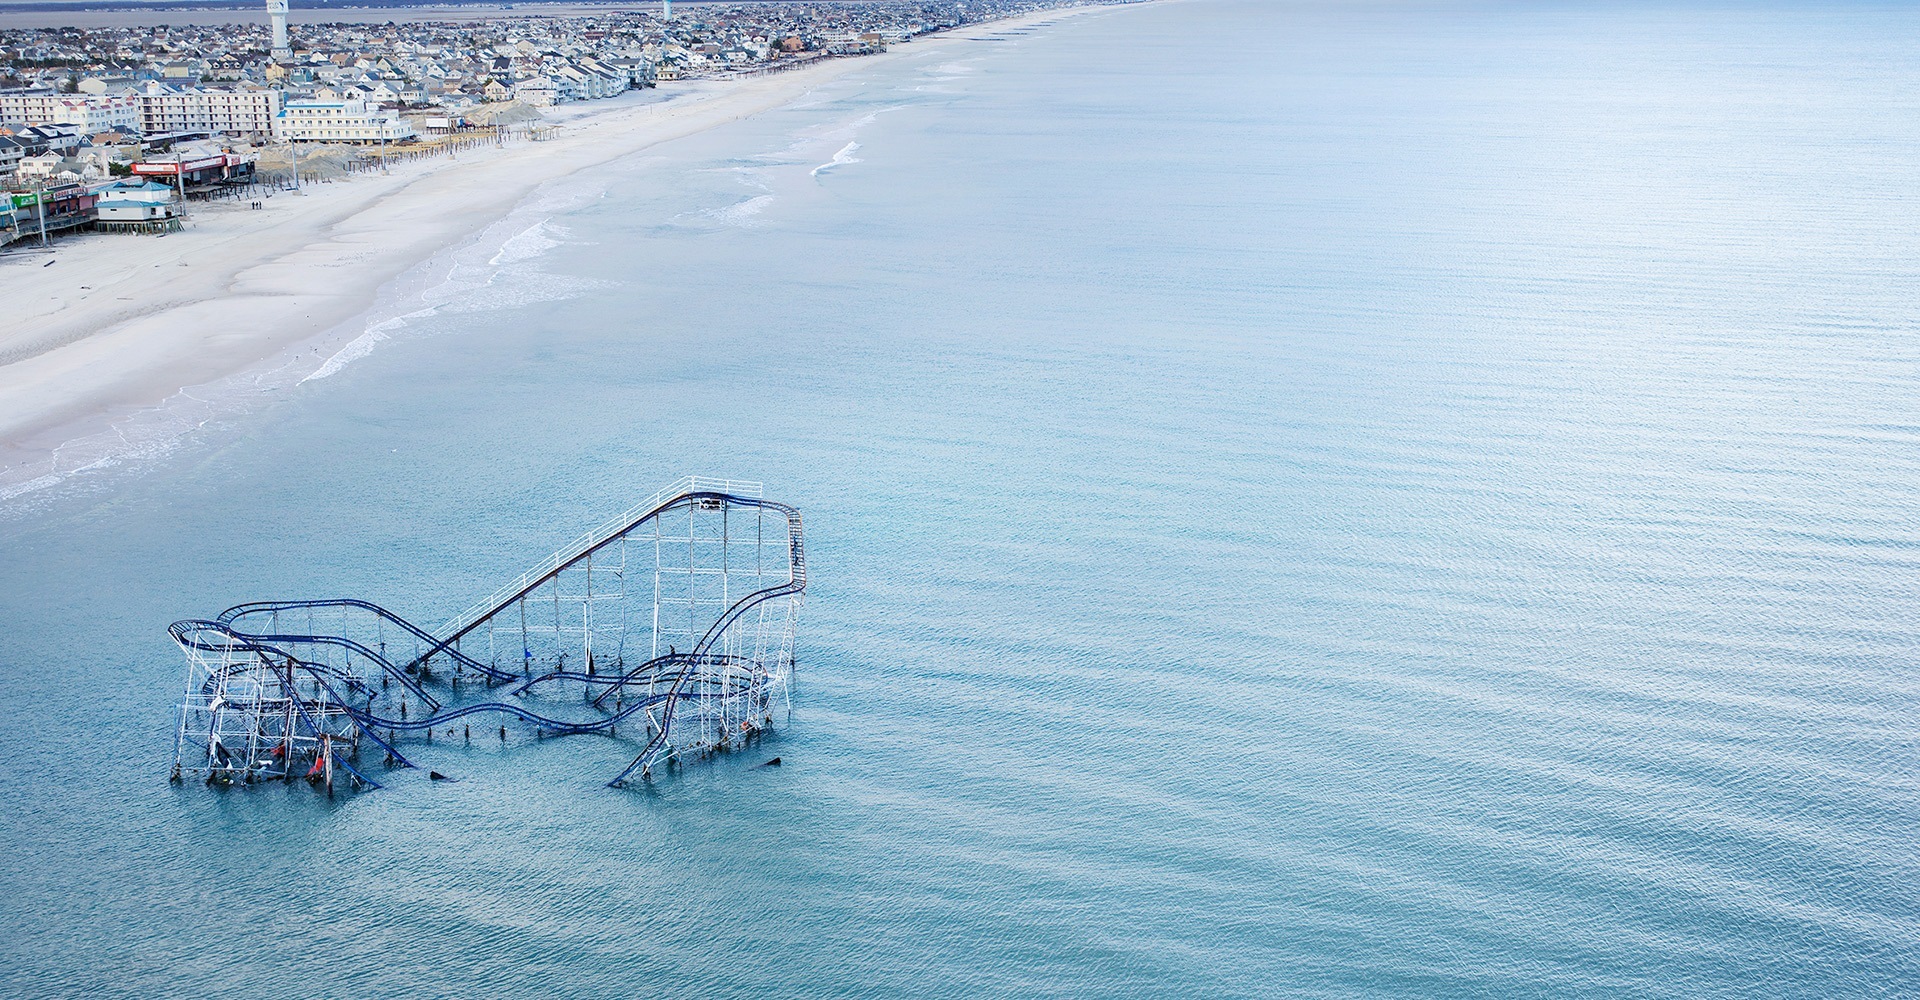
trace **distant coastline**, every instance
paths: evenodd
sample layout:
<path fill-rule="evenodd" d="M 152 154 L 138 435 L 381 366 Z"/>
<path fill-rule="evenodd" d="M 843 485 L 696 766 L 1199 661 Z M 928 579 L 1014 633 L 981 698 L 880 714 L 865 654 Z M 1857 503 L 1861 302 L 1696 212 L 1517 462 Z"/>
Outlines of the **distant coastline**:
<path fill-rule="evenodd" d="M 149 4 L 87 0 L 31 0 L 22 4 L 0 0 L 0 29 L 48 27 L 123 27 L 153 24 L 211 24 L 260 22 L 265 18 L 263 5 L 225 0 L 170 0 Z M 632 9 L 638 4 L 580 2 L 576 0 L 543 0 L 505 4 L 490 0 L 468 3 L 460 2 L 349 4 L 334 0 L 317 0 L 290 5 L 289 20 L 292 24 L 456 21 L 503 17 L 565 17 Z M 722 0 L 677 0 L 677 5 L 716 3 Z"/>
<path fill-rule="evenodd" d="M 558 138 L 462 154 L 457 163 L 412 164 L 275 198 L 260 212 L 239 204 L 203 209 L 188 229 L 165 238 L 85 238 L 60 248 L 51 264 L 0 261 L 0 274 L 18 302 L 41 304 L 42 315 L 15 317 L 35 325 L 35 338 L 51 346 L 0 368 L 0 500 L 52 485 L 81 470 L 172 446 L 135 425 L 158 410 L 187 403 L 204 408 L 194 389 L 272 371 L 297 382 L 358 335 L 383 289 L 408 271 L 504 218 L 542 185 L 647 148 L 779 107 L 848 72 L 928 49 L 1105 7 L 1059 8 L 948 31 L 870 57 L 825 60 L 783 73 L 676 85 L 674 99 L 641 103 L 613 100 L 571 118 Z M 214 415 L 207 412 L 166 433 L 176 437 Z"/>

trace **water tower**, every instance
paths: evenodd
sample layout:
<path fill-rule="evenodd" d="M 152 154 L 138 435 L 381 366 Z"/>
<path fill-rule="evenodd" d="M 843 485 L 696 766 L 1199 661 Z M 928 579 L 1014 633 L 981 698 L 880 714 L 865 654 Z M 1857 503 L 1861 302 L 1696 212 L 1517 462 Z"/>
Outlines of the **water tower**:
<path fill-rule="evenodd" d="M 291 59 L 287 28 L 288 0 L 266 0 L 267 10 L 270 16 L 272 36 L 271 57 L 274 61 L 285 62 Z"/>

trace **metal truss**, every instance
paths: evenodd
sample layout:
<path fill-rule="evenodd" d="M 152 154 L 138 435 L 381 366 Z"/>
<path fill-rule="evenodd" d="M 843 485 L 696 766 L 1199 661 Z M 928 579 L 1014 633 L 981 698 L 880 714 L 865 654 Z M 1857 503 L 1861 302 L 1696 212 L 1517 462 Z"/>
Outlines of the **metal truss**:
<path fill-rule="evenodd" d="M 620 787 L 637 771 L 648 778 L 656 766 L 739 746 L 771 729 L 776 714 L 789 715 L 796 615 L 807 584 L 800 514 L 792 507 L 763 499 L 759 483 L 687 477 L 571 544 L 431 633 L 370 602 L 348 599 L 260 602 L 231 607 L 214 619 L 176 622 L 169 630 L 189 661 L 177 731 L 174 775 L 203 774 L 212 782 L 284 779 L 304 772 L 332 787 L 336 767 L 356 782 L 374 783 L 349 764 L 366 743 L 384 751 L 388 764 L 414 766 L 399 749 L 404 742 L 431 742 L 436 731 L 470 741 L 475 717 L 497 716 L 503 742 L 510 722 L 532 727 L 535 738 L 582 733 L 645 732 L 645 743 L 609 784 Z"/>

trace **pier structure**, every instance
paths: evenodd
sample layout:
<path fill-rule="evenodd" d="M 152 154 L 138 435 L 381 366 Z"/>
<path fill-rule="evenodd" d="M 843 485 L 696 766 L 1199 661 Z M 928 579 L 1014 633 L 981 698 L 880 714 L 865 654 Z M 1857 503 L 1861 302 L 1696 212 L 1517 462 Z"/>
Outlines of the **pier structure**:
<path fill-rule="evenodd" d="M 273 601 L 237 605 L 212 619 L 176 622 L 169 630 L 189 661 L 176 735 L 174 776 L 203 775 L 211 782 L 240 783 L 305 775 L 331 783 L 337 773 L 358 784 L 376 785 L 359 756 L 372 748 L 391 766 L 406 767 L 437 736 L 471 742 L 476 722 L 506 743 L 510 730 L 536 738 L 593 733 L 630 741 L 635 753 L 608 783 L 618 787 L 665 764 L 725 751 L 759 739 L 789 714 L 796 619 L 807 581 L 799 511 L 762 497 L 759 483 L 687 477 L 565 547 L 431 632 L 371 602 L 352 599 Z"/>

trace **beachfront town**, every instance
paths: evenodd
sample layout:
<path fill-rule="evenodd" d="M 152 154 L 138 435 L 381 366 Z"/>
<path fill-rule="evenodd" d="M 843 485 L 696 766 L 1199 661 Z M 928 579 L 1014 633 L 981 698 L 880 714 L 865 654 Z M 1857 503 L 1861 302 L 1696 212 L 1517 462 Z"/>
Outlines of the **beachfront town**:
<path fill-rule="evenodd" d="M 545 107 L 607 98 L 670 81 L 777 72 L 823 59 L 876 53 L 929 33 L 1086 2 L 1082 0 L 865 0 L 861 2 L 655 5 L 600 13 L 541 16 L 521 10 L 478 20 L 288 25 L 287 0 L 267 0 L 257 21 L 225 24 L 0 30 L 0 246 L 44 247 L 63 234 L 92 231 L 156 234 L 177 230 L 191 201 L 221 199 L 258 205 L 261 188 L 289 188 L 385 165 L 394 157 L 429 158 L 471 146 L 542 137 Z"/>

